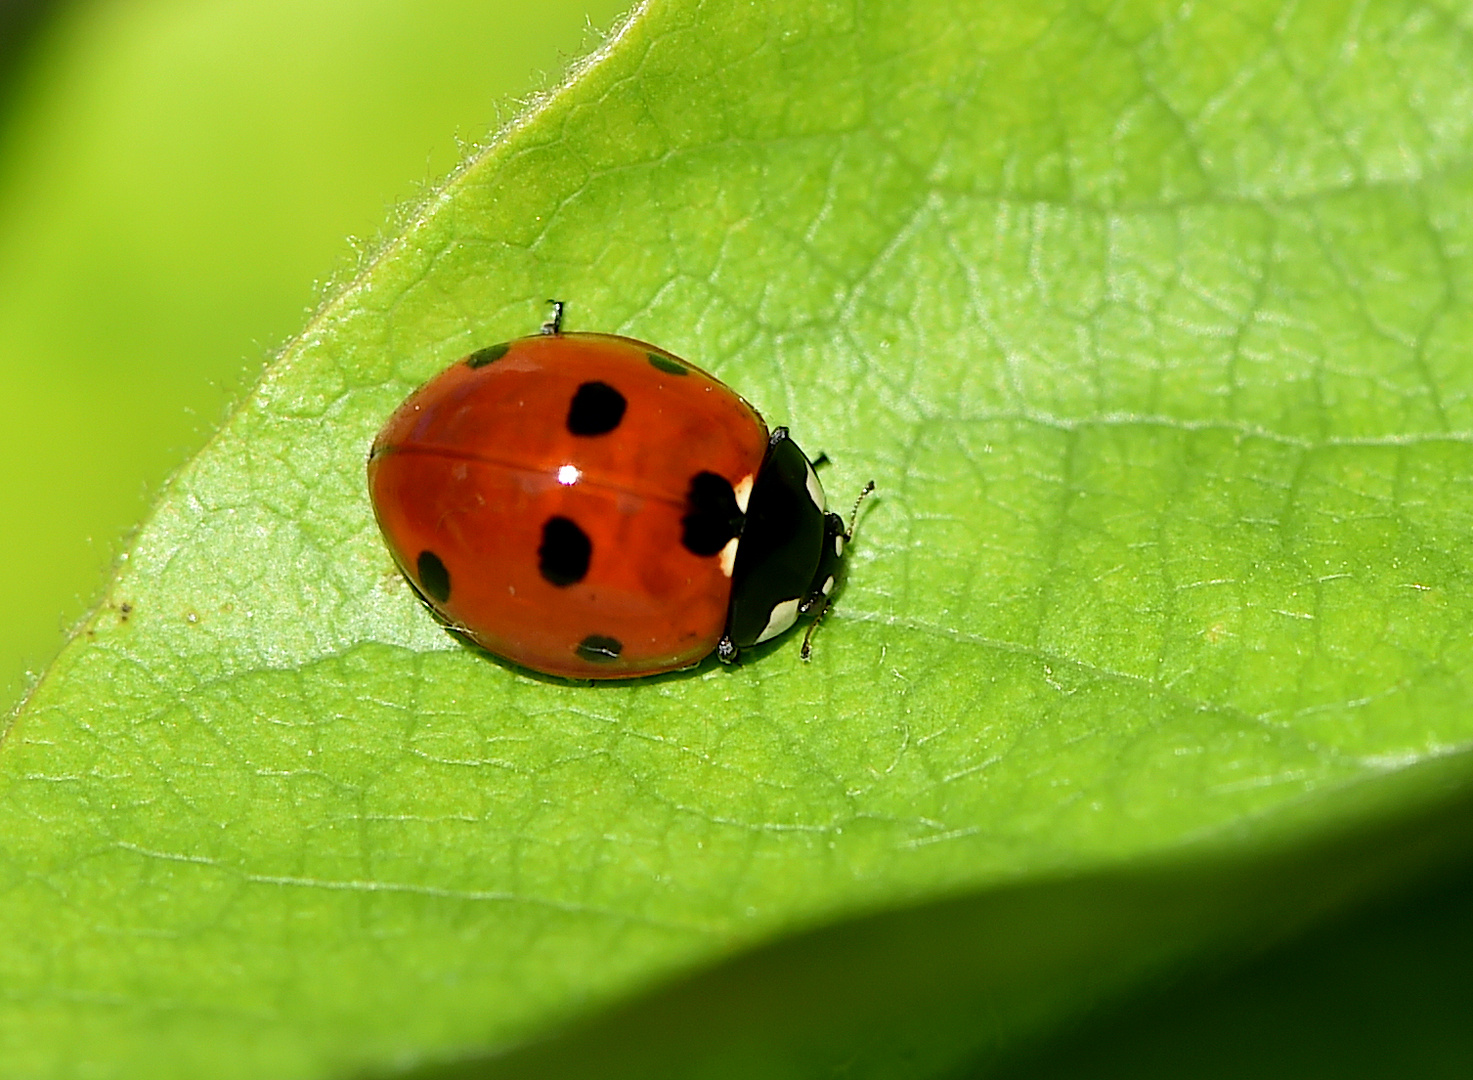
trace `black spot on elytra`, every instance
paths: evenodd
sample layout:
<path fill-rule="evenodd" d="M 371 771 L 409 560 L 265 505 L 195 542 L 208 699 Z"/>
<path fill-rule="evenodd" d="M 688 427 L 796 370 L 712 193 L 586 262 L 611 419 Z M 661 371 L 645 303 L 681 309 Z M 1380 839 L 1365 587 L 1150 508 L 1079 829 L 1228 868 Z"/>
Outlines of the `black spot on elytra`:
<path fill-rule="evenodd" d="M 617 390 L 603 382 L 590 381 L 582 384 L 575 393 L 570 406 L 566 426 L 570 433 L 580 436 L 595 436 L 605 434 L 617 428 L 624 416 L 627 405 L 626 398 Z"/>
<path fill-rule="evenodd" d="M 683 364 L 673 359 L 653 353 L 646 353 L 649 363 L 657 369 L 667 374 L 684 376 L 689 373 L 688 368 Z"/>
<path fill-rule="evenodd" d="M 687 511 L 682 520 L 683 529 L 682 542 L 687 549 L 698 556 L 716 555 L 734 537 L 740 534 L 744 518 L 737 504 L 732 485 L 724 478 L 711 472 L 701 472 L 692 478 L 687 497 Z"/>
<path fill-rule="evenodd" d="M 563 517 L 556 516 L 548 519 L 543 528 L 543 539 L 538 551 L 540 572 L 547 581 L 557 587 L 565 587 L 581 581 L 587 573 L 591 555 L 591 543 L 587 535 L 575 522 Z"/>
<path fill-rule="evenodd" d="M 416 573 L 423 592 L 434 601 L 442 604 L 449 600 L 451 586 L 449 573 L 441 559 L 433 551 L 425 550 L 419 554 L 416 564 Z"/>
<path fill-rule="evenodd" d="M 580 658 L 595 663 L 609 663 L 617 660 L 622 650 L 622 643 L 616 638 L 600 635 L 589 635 L 578 644 L 575 651 Z"/>
<path fill-rule="evenodd" d="M 504 357 L 511 347 L 511 343 L 507 342 L 485 347 L 470 354 L 465 360 L 467 366 L 474 369 L 491 364 Z"/>

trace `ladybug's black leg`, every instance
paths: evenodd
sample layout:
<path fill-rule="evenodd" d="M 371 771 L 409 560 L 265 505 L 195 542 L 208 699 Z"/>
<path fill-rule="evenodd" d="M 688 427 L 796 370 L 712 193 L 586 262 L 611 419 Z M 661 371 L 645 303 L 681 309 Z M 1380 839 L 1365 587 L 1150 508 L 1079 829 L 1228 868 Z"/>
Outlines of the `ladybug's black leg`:
<path fill-rule="evenodd" d="M 828 597 L 833 590 L 844 552 L 844 546 L 848 539 L 843 521 L 837 514 L 829 513 L 825 515 L 825 527 L 823 545 L 815 575 L 799 607 L 800 614 L 807 614 L 821 604 L 826 605 Z"/>
<path fill-rule="evenodd" d="M 802 661 L 807 662 L 811 659 L 812 650 L 811 643 L 814 634 L 830 607 L 832 602 L 828 596 L 821 596 L 822 605 L 806 630 L 800 651 L 800 657 Z"/>
<path fill-rule="evenodd" d="M 852 540 L 858 511 L 865 498 L 875 490 L 875 484 L 871 480 L 857 497 L 847 528 L 838 514 L 826 514 L 823 548 L 818 567 L 811 589 L 800 606 L 800 612 L 805 614 L 816 609 L 816 613 L 805 634 L 800 654 L 801 660 L 808 661 L 811 656 L 811 639 L 830 607 L 832 594 L 843 558 L 845 544 Z"/>
<path fill-rule="evenodd" d="M 542 325 L 540 329 L 541 334 L 554 336 L 560 334 L 563 317 L 565 302 L 559 300 L 551 299 L 547 302 L 553 307 L 550 316 Z"/>
<path fill-rule="evenodd" d="M 847 527 L 838 514 L 828 513 L 825 517 L 825 532 L 818 567 L 808 593 L 800 605 L 800 613 L 806 614 L 822 603 L 825 607 L 832 592 L 841 566 L 846 544 L 852 540 L 859 509 L 863 502 L 875 489 L 874 481 L 870 481 L 861 492 L 857 498 Z"/>
<path fill-rule="evenodd" d="M 716 655 L 721 662 L 727 664 L 735 663 L 739 654 L 739 649 L 731 640 L 729 636 L 723 635 L 717 644 Z"/>

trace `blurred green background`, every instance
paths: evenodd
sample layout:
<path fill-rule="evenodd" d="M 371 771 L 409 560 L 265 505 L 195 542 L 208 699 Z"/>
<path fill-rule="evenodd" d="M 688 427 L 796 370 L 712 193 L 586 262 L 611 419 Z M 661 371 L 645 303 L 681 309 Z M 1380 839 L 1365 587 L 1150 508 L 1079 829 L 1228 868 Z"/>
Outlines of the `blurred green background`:
<path fill-rule="evenodd" d="M 169 473 L 197 449 L 275 349 L 301 328 L 325 281 L 352 269 L 355 243 L 371 243 L 399 204 L 453 168 L 464 144 L 482 140 L 517 110 L 517 99 L 556 83 L 569 61 L 594 47 L 631 0 L 553 0 L 533 6 L 502 0 L 80 0 L 56 5 L 0 0 L 0 509 L 0 711 L 8 711 L 62 644 L 67 629 L 99 595 L 112 563 Z"/>

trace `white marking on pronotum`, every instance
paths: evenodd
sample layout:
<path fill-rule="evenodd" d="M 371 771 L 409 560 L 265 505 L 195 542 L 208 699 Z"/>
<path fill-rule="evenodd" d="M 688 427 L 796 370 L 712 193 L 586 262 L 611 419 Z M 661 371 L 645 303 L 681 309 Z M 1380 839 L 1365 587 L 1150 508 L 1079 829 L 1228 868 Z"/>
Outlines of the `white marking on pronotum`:
<path fill-rule="evenodd" d="M 557 474 L 557 482 L 562 485 L 569 486 L 576 484 L 581 476 L 581 471 L 575 466 L 571 464 L 566 464 L 559 467 Z"/>
<path fill-rule="evenodd" d="M 806 486 L 811 499 L 821 512 L 827 512 L 826 497 L 815 471 L 810 464 L 805 462 L 806 474 Z"/>
<path fill-rule="evenodd" d="M 766 627 L 756 639 L 756 643 L 767 641 L 789 629 L 797 620 L 800 603 L 799 597 L 778 603 L 772 610 L 770 618 Z"/>
<path fill-rule="evenodd" d="M 836 535 L 834 539 L 835 545 L 835 553 L 837 557 L 842 557 L 844 546 L 844 539 L 843 535 Z"/>
<path fill-rule="evenodd" d="M 835 583 L 835 578 L 829 574 L 821 591 L 826 596 L 830 595 Z"/>
<path fill-rule="evenodd" d="M 749 474 L 733 485 L 733 493 L 740 512 L 745 515 L 747 512 L 750 496 L 754 481 L 754 474 Z"/>
<path fill-rule="evenodd" d="M 729 578 L 733 573 L 735 559 L 738 546 L 738 539 L 734 536 L 726 543 L 718 554 L 719 564 L 722 573 Z"/>

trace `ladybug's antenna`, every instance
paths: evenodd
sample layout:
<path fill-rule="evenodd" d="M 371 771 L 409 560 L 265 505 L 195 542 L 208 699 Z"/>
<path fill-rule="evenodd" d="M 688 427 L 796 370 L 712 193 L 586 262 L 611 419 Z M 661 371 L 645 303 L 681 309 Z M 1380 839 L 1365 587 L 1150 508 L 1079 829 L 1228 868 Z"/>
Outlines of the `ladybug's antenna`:
<path fill-rule="evenodd" d="M 550 299 L 546 302 L 552 307 L 550 317 L 541 325 L 540 334 L 555 336 L 560 334 L 563 318 L 565 303 L 560 300 Z"/>
<path fill-rule="evenodd" d="M 811 660 L 813 636 L 832 604 L 831 598 L 825 594 L 821 607 L 807 628 L 800 651 L 800 659 L 805 662 Z M 875 482 L 871 479 L 856 498 L 844 539 L 846 543 L 852 541 L 857 521 L 857 515 L 863 502 L 876 488 Z"/>
<path fill-rule="evenodd" d="M 864 500 L 875 491 L 876 484 L 872 479 L 862 490 L 856 499 L 849 521 L 845 537 L 846 543 L 852 541 L 854 535 L 858 512 Z"/>

